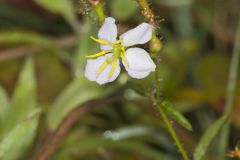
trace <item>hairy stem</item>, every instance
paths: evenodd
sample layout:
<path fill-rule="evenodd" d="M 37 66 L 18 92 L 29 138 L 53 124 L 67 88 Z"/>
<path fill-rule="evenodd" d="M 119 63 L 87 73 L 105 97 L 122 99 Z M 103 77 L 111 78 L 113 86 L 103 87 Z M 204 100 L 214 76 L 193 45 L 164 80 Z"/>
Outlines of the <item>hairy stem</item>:
<path fill-rule="evenodd" d="M 156 30 L 158 26 L 158 25 L 154 19 L 154 15 L 148 4 L 147 0 L 136 0 L 143 9 L 143 11 L 142 13 L 149 24 L 151 24 L 154 28 L 154 30 L 151 42 L 150 43 L 150 49 L 153 53 L 153 54 L 156 59 L 156 64 L 158 67 L 159 62 L 160 64 L 159 56 L 158 52 L 159 53 L 162 46 L 161 42 L 157 36 L 156 35 Z M 177 136 L 177 135 L 170 122 L 164 111 L 162 109 L 160 105 L 158 108 L 160 113 L 166 125 L 168 130 L 176 144 L 184 160 L 189 160 L 189 159 L 184 149 Z M 154 104 L 158 104 L 158 103 L 160 100 L 160 88 L 158 84 L 159 80 L 158 73 L 158 68 L 157 66 L 155 77 L 154 89 L 155 88 L 157 92 L 150 96 Z"/>
<path fill-rule="evenodd" d="M 155 29 L 157 26 L 157 24 L 155 20 L 154 19 L 154 15 L 151 9 L 150 8 L 148 3 L 147 0 L 137 0 L 137 1 L 142 8 L 143 9 L 142 13 L 144 16 L 147 22 L 148 21 Z"/>
<path fill-rule="evenodd" d="M 159 83 L 159 79 L 158 72 L 159 67 L 157 67 L 155 73 L 155 77 L 154 88 L 155 88 L 157 92 L 152 94 L 150 98 L 151 98 L 154 104 L 158 106 L 158 109 L 161 116 L 162 117 L 165 124 L 174 141 L 178 148 L 184 160 L 189 160 L 188 156 L 187 156 L 186 152 L 177 136 L 177 135 L 167 116 L 162 108 L 160 101 L 161 101 L 160 97 L 160 91 L 161 89 L 158 84 Z M 157 56 L 156 59 L 157 66 L 158 66 L 159 62 L 160 64 L 159 56 Z"/>
<path fill-rule="evenodd" d="M 161 106 L 158 106 L 158 109 L 161 116 L 167 127 L 167 128 L 176 144 L 184 160 L 189 160 L 189 159 L 181 143 L 178 138 L 176 133 L 171 124 L 167 116 Z"/>

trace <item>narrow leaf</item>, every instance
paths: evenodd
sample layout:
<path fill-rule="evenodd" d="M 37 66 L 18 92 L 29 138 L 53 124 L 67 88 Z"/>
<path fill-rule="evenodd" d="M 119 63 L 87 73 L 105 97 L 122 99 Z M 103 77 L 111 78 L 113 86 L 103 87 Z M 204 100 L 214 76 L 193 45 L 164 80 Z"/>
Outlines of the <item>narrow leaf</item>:
<path fill-rule="evenodd" d="M 1 129 L 3 125 L 3 122 L 6 116 L 6 113 L 9 107 L 9 100 L 6 93 L 4 89 L 0 86 L 0 133 L 2 129 Z M 0 134 L 1 136 L 1 132 Z"/>
<path fill-rule="evenodd" d="M 175 109 L 172 104 L 169 100 L 164 100 L 161 104 L 165 112 L 173 119 L 182 126 L 188 130 L 192 130 L 192 127 L 190 122 L 185 118 L 183 114 Z"/>
<path fill-rule="evenodd" d="M 211 125 L 201 138 L 199 143 L 194 152 L 194 160 L 201 160 L 203 159 L 205 154 L 213 139 L 214 139 L 221 128 L 227 121 L 229 117 L 229 114 L 225 114 L 221 117 Z"/>
<path fill-rule="evenodd" d="M 48 38 L 36 33 L 24 30 L 4 30 L 0 31 L 0 44 L 4 45 L 7 44 L 15 44 L 24 43 L 40 45 L 50 45 L 52 44 L 49 38 Z"/>
<path fill-rule="evenodd" d="M 92 135 L 85 137 L 85 138 L 70 144 L 71 145 L 65 145 L 59 153 L 53 158 L 54 160 L 65 159 L 69 159 L 72 152 L 75 151 L 79 151 L 86 153 L 90 153 L 100 147 L 108 147 L 120 150 L 135 152 L 145 156 L 153 160 L 178 160 L 178 158 L 165 154 L 139 141 L 135 140 L 113 140 L 106 138 L 102 136 L 91 136 Z"/>
<path fill-rule="evenodd" d="M 43 7 L 55 13 L 59 13 L 63 15 L 65 18 L 69 19 L 73 19 L 74 15 L 74 11 L 73 6 L 70 0 L 35 0 L 35 2 L 36 2 Z"/>
<path fill-rule="evenodd" d="M 19 159 L 19 157 L 27 146 L 28 147 L 30 145 L 34 137 L 36 128 L 38 123 L 39 112 L 41 111 L 37 110 L 34 110 L 36 111 L 31 112 L 24 120 L 17 125 L 4 137 L 0 143 L 0 159 L 9 160 Z"/>
<path fill-rule="evenodd" d="M 18 124 L 18 122 L 23 120 L 36 106 L 36 88 L 34 72 L 33 60 L 30 58 L 28 59 L 27 59 L 20 74 L 19 79 L 16 86 L 14 91 L 12 100 L 11 105 L 8 110 L 6 114 L 6 119 L 4 122 L 4 126 L 3 131 L 2 129 L 3 134 L 8 132 L 9 131 Z"/>
<path fill-rule="evenodd" d="M 73 80 L 62 92 L 57 98 L 50 108 L 49 113 L 48 111 L 47 119 L 48 125 L 50 129 L 55 129 L 60 123 L 65 116 L 74 108 L 86 101 L 100 96 L 101 94 L 99 88 L 99 86 L 89 81 L 82 77 L 81 78 Z"/>

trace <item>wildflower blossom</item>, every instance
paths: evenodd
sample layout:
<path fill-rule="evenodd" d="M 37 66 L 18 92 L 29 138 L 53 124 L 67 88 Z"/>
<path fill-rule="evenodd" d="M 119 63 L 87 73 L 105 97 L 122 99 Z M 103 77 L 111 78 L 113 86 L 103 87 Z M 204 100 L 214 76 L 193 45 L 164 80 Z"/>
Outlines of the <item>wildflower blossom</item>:
<path fill-rule="evenodd" d="M 151 58 L 148 53 L 144 49 L 135 47 L 131 48 L 128 47 L 133 46 L 139 44 L 143 44 L 147 42 L 151 39 L 152 35 L 152 26 L 147 23 L 143 23 L 121 35 L 117 41 L 117 28 L 115 23 L 115 19 L 111 17 L 108 17 L 103 24 L 98 33 L 98 39 L 91 37 L 92 39 L 100 44 L 101 52 L 97 53 L 93 55 L 85 56 L 88 58 L 87 63 L 85 69 L 85 77 L 91 81 L 95 81 L 100 84 L 103 84 L 114 81 L 120 73 L 120 58 L 122 61 L 123 65 L 130 76 L 134 78 L 141 79 L 147 76 L 152 72 L 155 71 L 156 66 Z"/>

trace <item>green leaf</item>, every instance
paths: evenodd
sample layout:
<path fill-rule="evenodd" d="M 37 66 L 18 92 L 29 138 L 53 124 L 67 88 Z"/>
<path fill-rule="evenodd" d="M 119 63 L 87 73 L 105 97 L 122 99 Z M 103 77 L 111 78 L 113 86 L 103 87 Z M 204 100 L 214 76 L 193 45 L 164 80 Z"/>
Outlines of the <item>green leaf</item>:
<path fill-rule="evenodd" d="M 47 117 L 47 122 L 50 129 L 55 129 L 60 123 L 65 116 L 73 109 L 82 103 L 91 99 L 98 97 L 102 94 L 99 89 L 99 85 L 89 81 L 82 77 L 78 78 L 80 79 L 76 79 L 71 82 L 62 92 L 57 98 L 50 108 Z"/>
<path fill-rule="evenodd" d="M 19 157 L 27 146 L 28 147 L 30 145 L 34 137 L 36 129 L 38 123 L 38 119 L 40 111 L 37 109 L 32 112 L 20 122 L 4 137 L 0 143 L 0 159 L 6 160 L 10 160 L 19 159 Z"/>
<path fill-rule="evenodd" d="M 99 136 L 95 135 L 97 136 L 88 136 L 83 139 L 80 139 L 80 140 L 70 144 L 71 145 L 65 145 L 62 149 L 57 156 L 54 157 L 54 160 L 66 159 L 70 156 L 73 151 L 80 151 L 83 153 L 87 153 L 95 151 L 97 148 L 102 147 L 108 147 L 120 150 L 129 151 L 133 152 L 140 153 L 143 155 L 148 157 L 153 160 L 178 160 L 178 158 L 167 155 L 143 143 L 136 140 L 117 140 L 117 141 L 103 137 L 104 136 Z"/>
<path fill-rule="evenodd" d="M 22 30 L 3 30 L 5 31 L 0 31 L 0 44 L 6 45 L 7 44 L 12 44 L 27 43 L 39 45 L 52 45 L 51 41 L 48 38 L 33 32 Z"/>
<path fill-rule="evenodd" d="M 221 128 L 227 121 L 229 117 L 229 114 L 225 114 L 222 116 L 216 121 L 211 125 L 201 138 L 200 141 L 197 146 L 194 152 L 194 160 L 201 160 L 203 159 L 205 154 L 213 139 L 214 139 Z"/>
<path fill-rule="evenodd" d="M 129 138 L 134 137 L 142 136 L 146 135 L 150 135 L 155 136 L 155 130 L 153 128 L 146 126 L 140 125 L 136 125 L 134 126 L 130 126 L 124 127 L 111 131 L 109 130 L 104 133 L 104 135 L 107 139 L 108 138 L 115 140 L 120 140 Z"/>
<path fill-rule="evenodd" d="M 36 2 L 43 7 L 55 13 L 59 13 L 63 15 L 65 18 L 70 19 L 70 20 L 74 18 L 74 14 L 73 3 L 72 5 L 71 0 L 35 0 L 35 2 Z"/>
<path fill-rule="evenodd" d="M 1 141 L 0 144 L 0 159 L 9 160 L 18 159 L 22 155 L 24 150 L 30 145 L 35 134 L 35 130 L 37 126 L 38 122 L 39 109 L 36 109 L 37 104 L 36 103 L 36 87 L 34 71 L 33 60 L 30 58 L 28 58 L 25 63 L 19 77 L 19 79 L 15 88 L 11 104 L 8 108 L 5 113 L 5 117 L 2 122 L 5 125 L 2 125 L 0 136 Z"/>
<path fill-rule="evenodd" d="M 28 58 L 25 63 L 19 77 L 19 79 L 15 88 L 12 99 L 11 105 L 8 110 L 6 114 L 6 118 L 4 122 L 4 128 L 2 128 L 2 134 L 5 134 L 18 124 L 18 122 L 22 121 L 36 106 L 36 87 L 34 71 L 33 60 L 30 58 Z"/>
<path fill-rule="evenodd" d="M 166 113 L 178 123 L 182 126 L 188 130 L 192 130 L 192 127 L 190 122 L 185 118 L 183 114 L 175 109 L 172 104 L 169 100 L 164 100 L 161 104 L 161 105 Z"/>
<path fill-rule="evenodd" d="M 137 3 L 135 1 L 129 0 L 111 0 L 111 4 L 110 2 L 111 8 L 110 6 L 111 12 L 116 19 L 119 20 L 126 20 L 132 17 L 138 12 L 138 8 L 139 8 Z"/>
<path fill-rule="evenodd" d="M 2 123 L 6 116 L 7 115 L 5 115 L 9 107 L 9 100 L 7 95 L 4 89 L 0 86 L 0 131 L 1 133 L 1 128 L 3 123 Z"/>

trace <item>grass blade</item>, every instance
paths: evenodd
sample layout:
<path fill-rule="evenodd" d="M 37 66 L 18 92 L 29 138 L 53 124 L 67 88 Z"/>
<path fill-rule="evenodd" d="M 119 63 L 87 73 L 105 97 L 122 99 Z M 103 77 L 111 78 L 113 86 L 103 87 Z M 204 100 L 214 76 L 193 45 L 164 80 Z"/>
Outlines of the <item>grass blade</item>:
<path fill-rule="evenodd" d="M 218 119 L 218 120 L 214 122 L 204 134 L 201 138 L 199 143 L 194 152 L 194 160 L 202 160 L 209 146 L 213 139 L 214 139 L 221 128 L 227 121 L 229 117 L 229 114 L 224 114 L 223 116 Z"/>

